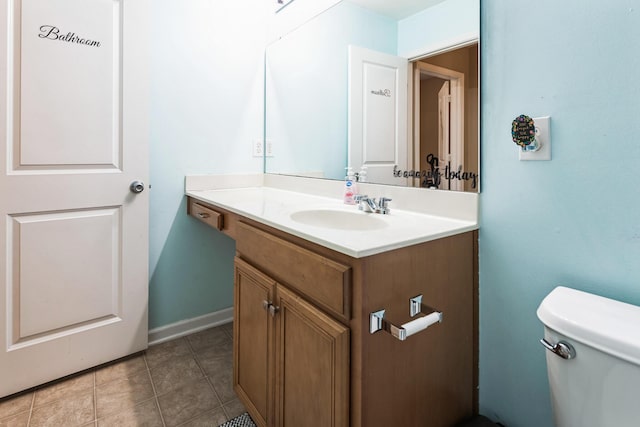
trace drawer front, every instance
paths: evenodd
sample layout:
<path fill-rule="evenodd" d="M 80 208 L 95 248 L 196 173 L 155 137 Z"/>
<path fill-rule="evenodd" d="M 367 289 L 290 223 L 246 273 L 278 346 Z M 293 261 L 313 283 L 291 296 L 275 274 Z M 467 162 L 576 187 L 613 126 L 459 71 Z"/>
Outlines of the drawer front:
<path fill-rule="evenodd" d="M 351 267 L 344 265 L 244 223 L 240 222 L 237 229 L 236 249 L 241 256 L 260 269 L 278 281 L 302 293 L 316 304 L 340 318 L 350 320 L 351 292 Z"/>
<path fill-rule="evenodd" d="M 208 207 L 204 206 L 200 204 L 195 201 L 191 201 L 190 210 L 190 214 L 201 221 L 219 230 L 223 230 L 223 214 L 220 213 Z"/>

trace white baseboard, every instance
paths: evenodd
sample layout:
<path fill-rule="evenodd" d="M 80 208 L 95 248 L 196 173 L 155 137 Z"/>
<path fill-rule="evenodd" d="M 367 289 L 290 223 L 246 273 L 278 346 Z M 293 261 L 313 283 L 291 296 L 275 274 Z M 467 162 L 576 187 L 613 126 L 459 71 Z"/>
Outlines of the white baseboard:
<path fill-rule="evenodd" d="M 151 345 L 157 344 L 197 332 L 209 328 L 229 323 L 233 321 L 233 307 L 206 314 L 195 318 L 183 320 L 172 324 L 149 330 L 148 337 L 148 344 Z"/>

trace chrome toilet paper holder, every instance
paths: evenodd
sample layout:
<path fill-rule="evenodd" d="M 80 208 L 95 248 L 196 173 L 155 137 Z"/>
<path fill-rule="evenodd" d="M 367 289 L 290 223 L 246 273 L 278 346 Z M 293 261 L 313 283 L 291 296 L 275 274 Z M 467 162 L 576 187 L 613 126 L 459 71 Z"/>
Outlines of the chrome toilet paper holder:
<path fill-rule="evenodd" d="M 410 316 L 413 317 L 421 313 L 425 315 L 417 319 L 412 320 L 399 326 L 398 326 L 384 318 L 385 313 L 384 309 L 370 313 L 370 333 L 373 334 L 378 331 L 383 330 L 389 333 L 394 337 L 402 341 L 406 340 L 409 336 L 426 329 L 430 326 L 436 323 L 441 323 L 443 318 L 443 314 L 435 309 L 427 305 L 422 303 L 423 295 L 418 295 L 410 299 Z"/>

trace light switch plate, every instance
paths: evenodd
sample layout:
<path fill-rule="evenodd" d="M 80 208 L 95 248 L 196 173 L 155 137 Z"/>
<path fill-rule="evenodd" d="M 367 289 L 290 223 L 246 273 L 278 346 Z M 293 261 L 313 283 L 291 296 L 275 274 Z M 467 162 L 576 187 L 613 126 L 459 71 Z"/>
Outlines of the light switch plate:
<path fill-rule="evenodd" d="M 271 139 L 267 139 L 266 141 L 265 154 L 266 157 L 274 157 L 273 145 L 274 145 L 273 141 Z"/>
<path fill-rule="evenodd" d="M 538 151 L 523 151 L 518 148 L 519 156 L 519 160 L 523 161 L 544 160 L 551 160 L 551 148 L 550 125 L 550 117 L 548 116 L 543 117 L 533 118 L 536 129 L 536 139 L 540 142 L 541 146 Z"/>
<path fill-rule="evenodd" d="M 256 139 L 252 141 L 252 149 L 253 157 L 263 157 L 264 155 L 264 145 L 263 140 L 259 139 Z"/>

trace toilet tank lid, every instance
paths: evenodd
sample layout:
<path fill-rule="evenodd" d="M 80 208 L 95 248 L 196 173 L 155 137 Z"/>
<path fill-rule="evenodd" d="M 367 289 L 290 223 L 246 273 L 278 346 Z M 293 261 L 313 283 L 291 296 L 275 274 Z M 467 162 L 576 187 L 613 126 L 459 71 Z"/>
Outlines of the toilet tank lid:
<path fill-rule="evenodd" d="M 640 307 L 566 287 L 559 286 L 546 296 L 537 310 L 537 316 L 546 326 L 564 335 L 609 354 L 640 365 Z"/>

